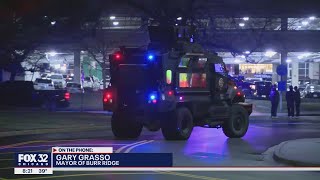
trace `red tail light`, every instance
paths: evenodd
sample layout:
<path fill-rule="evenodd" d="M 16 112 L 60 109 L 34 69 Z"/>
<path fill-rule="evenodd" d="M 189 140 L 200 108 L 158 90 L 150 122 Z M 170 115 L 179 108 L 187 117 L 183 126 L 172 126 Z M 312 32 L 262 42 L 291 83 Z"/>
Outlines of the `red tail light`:
<path fill-rule="evenodd" d="M 168 95 L 171 96 L 174 94 L 173 91 L 169 90 L 171 91 L 168 91 Z"/>
<path fill-rule="evenodd" d="M 70 93 L 68 92 L 66 92 L 64 96 L 65 99 L 68 100 L 70 99 Z"/>
<path fill-rule="evenodd" d="M 237 92 L 237 95 L 240 96 L 241 96 L 241 92 Z"/>
<path fill-rule="evenodd" d="M 104 95 L 103 101 L 105 102 L 109 102 L 112 103 L 112 96 L 110 92 L 106 92 Z"/>
<path fill-rule="evenodd" d="M 119 52 L 118 52 L 113 55 L 115 60 L 119 60 L 122 59 L 122 54 Z"/>

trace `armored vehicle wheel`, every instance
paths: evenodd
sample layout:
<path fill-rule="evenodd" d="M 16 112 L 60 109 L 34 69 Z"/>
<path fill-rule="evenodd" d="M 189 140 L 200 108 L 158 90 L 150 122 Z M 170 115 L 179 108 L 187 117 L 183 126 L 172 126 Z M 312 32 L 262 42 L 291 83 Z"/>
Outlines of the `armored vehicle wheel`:
<path fill-rule="evenodd" d="M 136 138 L 140 136 L 143 126 L 135 120 L 135 118 L 128 113 L 122 112 L 114 112 L 111 121 L 112 131 L 115 137 L 124 139 L 131 138 Z"/>
<path fill-rule="evenodd" d="M 166 140 L 188 140 L 192 132 L 194 126 L 193 121 L 193 117 L 189 109 L 185 107 L 181 107 L 176 110 L 176 111 L 168 113 L 168 115 L 164 117 L 165 118 L 161 121 L 162 123 L 161 127 L 162 133 Z"/>
<path fill-rule="evenodd" d="M 229 119 L 223 124 L 223 131 L 226 136 L 230 138 L 239 138 L 243 137 L 246 133 L 248 129 L 249 123 L 249 118 L 248 114 L 244 108 L 242 106 L 238 105 L 233 105 L 231 108 L 231 115 Z"/>

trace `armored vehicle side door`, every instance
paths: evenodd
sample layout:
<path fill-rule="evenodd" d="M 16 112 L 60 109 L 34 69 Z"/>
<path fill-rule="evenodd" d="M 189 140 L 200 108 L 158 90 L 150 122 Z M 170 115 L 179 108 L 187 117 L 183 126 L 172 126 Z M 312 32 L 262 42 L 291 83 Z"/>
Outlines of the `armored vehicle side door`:
<path fill-rule="evenodd" d="M 209 77 L 211 104 L 212 105 L 209 109 L 209 113 L 212 118 L 216 119 L 220 119 L 228 116 L 228 108 L 226 108 L 228 105 L 228 100 L 229 100 L 227 95 L 228 83 L 227 85 L 228 80 L 227 69 L 226 71 L 225 64 L 222 62 L 213 62 L 209 64 L 208 65 L 208 70 L 210 73 L 210 79 Z"/>
<path fill-rule="evenodd" d="M 212 79 L 210 88 L 211 87 L 210 92 L 211 90 L 212 94 L 214 97 L 216 103 L 219 103 L 219 99 L 220 101 L 224 101 L 227 100 L 227 95 L 226 97 L 228 86 L 228 74 L 224 63 L 220 62 L 215 62 L 217 63 L 212 63 L 210 66 Z"/>
<path fill-rule="evenodd" d="M 181 97 L 181 100 L 187 103 L 189 102 L 195 117 L 199 117 L 206 116 L 208 112 L 208 108 L 210 105 L 210 93 L 209 89 L 207 76 L 208 74 L 205 69 L 206 61 L 207 63 L 207 58 L 199 56 L 186 56 L 181 58 L 181 60 L 176 72 L 176 87 L 179 98 Z"/>

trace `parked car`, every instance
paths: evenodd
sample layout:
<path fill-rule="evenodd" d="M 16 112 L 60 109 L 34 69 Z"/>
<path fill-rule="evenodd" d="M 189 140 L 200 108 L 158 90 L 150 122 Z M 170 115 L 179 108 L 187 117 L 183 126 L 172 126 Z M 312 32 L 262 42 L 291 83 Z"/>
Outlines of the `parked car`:
<path fill-rule="evenodd" d="M 245 98 L 252 98 L 254 95 L 255 89 L 256 91 L 255 86 L 255 84 L 250 82 L 244 81 L 244 78 L 242 77 L 233 77 L 229 76 L 229 78 L 233 80 L 235 83 L 238 90 L 239 88 L 240 93 L 242 93 L 243 94 Z"/>
<path fill-rule="evenodd" d="M 82 86 L 80 85 L 82 84 L 70 82 L 68 84 L 67 82 L 66 88 L 68 92 L 73 93 L 84 93 L 84 90 Z"/>
<path fill-rule="evenodd" d="M 253 88 L 254 87 L 255 88 L 254 97 L 258 98 L 267 99 L 269 98 L 269 96 L 272 86 L 272 82 L 268 81 L 256 81 L 255 80 Z"/>
<path fill-rule="evenodd" d="M 308 84 L 305 89 L 301 92 L 303 98 L 320 98 L 320 85 Z"/>
<path fill-rule="evenodd" d="M 83 88 L 86 89 L 96 91 L 100 89 L 100 85 L 101 83 L 99 79 L 95 77 L 85 77 L 83 83 Z"/>
<path fill-rule="evenodd" d="M 73 77 L 72 76 L 68 74 L 64 74 L 63 77 L 66 83 L 71 82 L 73 82 Z"/>
<path fill-rule="evenodd" d="M 48 77 L 53 81 L 54 85 L 55 88 L 58 89 L 62 89 L 66 87 L 66 81 L 64 79 L 62 74 L 53 74 Z"/>
<path fill-rule="evenodd" d="M 54 85 L 51 79 L 45 79 L 37 78 L 34 83 L 34 88 L 37 90 L 52 90 L 56 89 L 54 87 Z"/>
<path fill-rule="evenodd" d="M 47 73 L 43 73 L 40 77 L 43 79 L 47 78 L 51 75 Z"/>
<path fill-rule="evenodd" d="M 41 106 L 48 103 L 53 104 L 59 107 L 65 107 L 69 106 L 70 94 L 65 90 L 36 90 L 32 81 L 7 81 L 0 84 L 0 105 L 5 106 L 15 106 L 30 107 Z"/>
<path fill-rule="evenodd" d="M 255 83 L 248 82 L 244 81 L 239 81 L 241 82 L 237 82 L 237 87 L 242 90 L 242 91 L 246 97 L 247 98 L 253 98 L 256 91 L 256 87 Z"/>
<path fill-rule="evenodd" d="M 83 88 L 88 89 L 92 89 L 93 87 L 93 81 L 91 77 L 85 77 L 83 82 L 83 86 L 82 84 Z"/>

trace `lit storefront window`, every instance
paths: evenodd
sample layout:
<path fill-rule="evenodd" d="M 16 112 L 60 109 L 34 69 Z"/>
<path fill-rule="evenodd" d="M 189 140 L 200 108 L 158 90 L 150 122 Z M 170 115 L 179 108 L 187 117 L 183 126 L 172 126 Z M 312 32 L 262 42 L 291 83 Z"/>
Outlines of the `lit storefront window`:
<path fill-rule="evenodd" d="M 240 64 L 240 73 L 243 74 L 267 74 L 272 73 L 273 68 L 272 64 Z"/>

